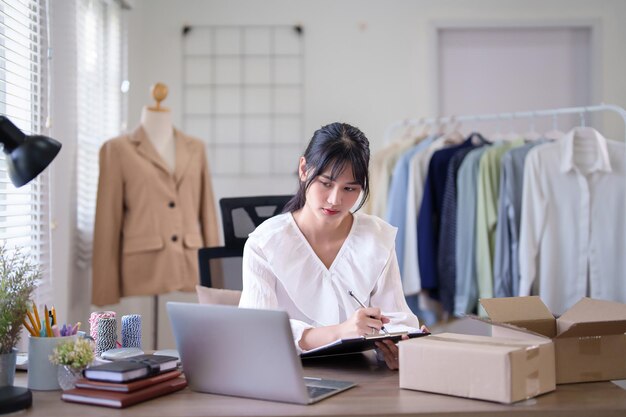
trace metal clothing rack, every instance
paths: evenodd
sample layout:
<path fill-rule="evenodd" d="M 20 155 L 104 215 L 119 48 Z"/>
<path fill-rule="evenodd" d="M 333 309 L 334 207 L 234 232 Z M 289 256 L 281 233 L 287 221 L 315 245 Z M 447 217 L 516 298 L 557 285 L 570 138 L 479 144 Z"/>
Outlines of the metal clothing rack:
<path fill-rule="evenodd" d="M 595 105 L 579 107 L 573 107 L 528 111 L 512 112 L 489 114 L 450 116 L 432 118 L 410 119 L 400 120 L 388 126 L 385 132 L 385 142 L 388 143 L 391 136 L 395 130 L 402 127 L 406 128 L 410 126 L 418 126 L 426 124 L 441 124 L 455 122 L 501 121 L 505 120 L 522 119 L 533 119 L 539 117 L 553 117 L 553 121 L 556 122 L 556 117 L 560 115 L 579 114 L 582 126 L 585 126 L 585 114 L 594 112 L 609 111 L 615 112 L 621 116 L 624 122 L 625 130 L 624 136 L 626 141 L 626 110 L 620 106 L 603 103 L 599 105 Z"/>
<path fill-rule="evenodd" d="M 579 114 L 581 118 L 581 123 L 584 127 L 585 121 L 584 114 L 587 113 L 605 111 L 612 111 L 617 113 L 622 117 L 626 129 L 626 110 L 620 106 L 602 103 L 604 104 L 579 107 L 572 107 L 540 110 L 498 113 L 492 114 L 467 115 L 414 119 L 407 119 L 397 121 L 388 126 L 385 132 L 385 142 L 387 143 L 396 129 L 404 127 L 417 126 L 425 124 L 433 124 L 437 123 L 441 124 L 455 122 L 500 121 L 518 119 L 531 119 L 542 117 L 553 117 L 555 120 L 558 115 Z M 626 130 L 625 131 L 625 142 L 626 140 Z"/>

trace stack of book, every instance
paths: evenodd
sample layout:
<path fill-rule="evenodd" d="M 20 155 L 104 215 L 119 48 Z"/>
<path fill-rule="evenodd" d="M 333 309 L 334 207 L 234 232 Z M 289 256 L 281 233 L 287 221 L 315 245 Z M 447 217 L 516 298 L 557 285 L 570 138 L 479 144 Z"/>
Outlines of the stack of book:
<path fill-rule="evenodd" d="M 183 389 L 188 385 L 177 368 L 178 358 L 172 356 L 156 355 L 142 355 L 88 368 L 84 371 L 84 378 L 77 380 L 76 388 L 63 392 L 62 397 L 64 401 L 118 408 L 122 408 Z"/>

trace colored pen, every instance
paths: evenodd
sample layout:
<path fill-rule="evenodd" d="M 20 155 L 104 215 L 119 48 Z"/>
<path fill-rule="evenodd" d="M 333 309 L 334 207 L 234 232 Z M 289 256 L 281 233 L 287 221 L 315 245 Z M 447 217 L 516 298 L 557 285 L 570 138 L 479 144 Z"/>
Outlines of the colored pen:
<path fill-rule="evenodd" d="M 363 308 L 367 308 L 366 307 L 354 294 L 350 289 L 348 292 L 351 297 L 355 299 L 358 304 Z M 389 332 L 384 328 L 386 327 L 382 326 L 381 329 L 385 334 L 389 334 Z M 372 318 L 376 318 L 371 316 L 370 316 Z"/>
<path fill-rule="evenodd" d="M 45 329 L 46 337 L 52 337 L 52 332 L 49 321 L 49 312 L 46 305 L 44 305 L 44 311 Z"/>
<path fill-rule="evenodd" d="M 52 319 L 52 323 L 53 325 L 57 325 L 57 320 L 55 307 L 53 305 L 51 308 Z"/>

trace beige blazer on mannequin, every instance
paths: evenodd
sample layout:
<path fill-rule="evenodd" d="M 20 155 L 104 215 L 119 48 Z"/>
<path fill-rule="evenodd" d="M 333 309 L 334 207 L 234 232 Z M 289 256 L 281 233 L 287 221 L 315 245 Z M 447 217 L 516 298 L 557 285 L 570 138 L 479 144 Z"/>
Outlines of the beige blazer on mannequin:
<path fill-rule="evenodd" d="M 139 127 L 130 133 L 109 140 L 100 148 L 100 168 L 94 237 L 92 301 L 95 305 L 116 304 L 122 296 L 151 295 L 179 291 L 194 291 L 199 280 L 197 250 L 204 246 L 219 246 L 219 236 L 211 180 L 203 142 L 175 130 L 176 150 L 175 172 L 172 174 L 148 138 L 143 128 Z"/>

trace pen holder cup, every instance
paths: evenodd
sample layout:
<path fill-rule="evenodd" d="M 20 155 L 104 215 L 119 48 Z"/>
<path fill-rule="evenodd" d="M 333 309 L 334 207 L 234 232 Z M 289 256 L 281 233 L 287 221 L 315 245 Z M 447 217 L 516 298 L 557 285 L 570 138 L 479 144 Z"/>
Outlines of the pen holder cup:
<path fill-rule="evenodd" d="M 71 336 L 57 337 L 37 337 L 29 336 L 28 363 L 28 388 L 35 390 L 59 390 L 60 388 L 57 375 L 58 371 L 58 366 L 51 363 L 49 358 L 53 353 L 54 348 L 60 343 L 77 339 L 76 335 Z"/>

